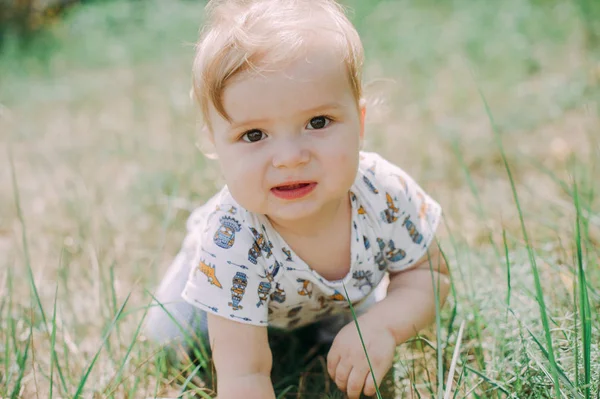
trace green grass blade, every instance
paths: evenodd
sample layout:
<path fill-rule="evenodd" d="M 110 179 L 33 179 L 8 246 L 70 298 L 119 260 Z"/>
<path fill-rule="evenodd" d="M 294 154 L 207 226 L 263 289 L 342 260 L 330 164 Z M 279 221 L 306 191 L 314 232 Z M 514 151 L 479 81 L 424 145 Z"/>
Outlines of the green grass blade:
<path fill-rule="evenodd" d="M 202 364 L 198 364 L 190 374 L 189 374 L 179 390 L 179 394 L 180 398 L 184 394 L 188 387 L 188 385 L 190 385 L 193 378 L 195 376 L 198 374 L 202 366 Z"/>
<path fill-rule="evenodd" d="M 55 349 L 56 335 L 56 309 L 58 289 L 58 284 L 56 284 L 55 291 L 52 320 L 51 345 L 50 344 L 51 356 L 50 368 L 49 395 L 50 399 L 52 399 L 53 395 L 54 371 L 54 363 L 57 358 Z"/>
<path fill-rule="evenodd" d="M 578 274 L 579 308 L 581 320 L 582 335 L 581 333 L 584 366 L 584 390 L 586 399 L 591 397 L 591 343 L 592 339 L 591 332 L 591 312 L 589 299 L 587 289 L 586 275 L 583 264 L 583 256 L 581 230 L 581 209 L 579 205 L 579 197 L 578 192 L 577 183 L 575 180 L 574 185 L 574 196 L 576 212 L 576 226 L 575 230 L 576 234 L 575 238 L 576 242 Z"/>
<path fill-rule="evenodd" d="M 507 240 L 506 235 L 506 231 L 507 230 L 503 229 L 502 234 L 505 256 L 507 279 L 506 307 L 506 319 L 508 318 L 508 314 L 510 307 L 510 303 L 512 287 L 511 278 L 511 265 Z"/>
<path fill-rule="evenodd" d="M 285 399 L 287 394 L 296 386 L 291 385 L 291 386 L 286 387 L 285 389 L 281 391 L 279 395 L 278 394 L 277 399 Z"/>
<path fill-rule="evenodd" d="M 363 340 L 361 332 L 357 318 L 351 300 L 347 299 L 355 325 L 357 329 L 358 334 L 368 363 L 371 375 L 373 379 L 376 391 L 377 398 L 382 399 L 382 397 L 375 377 L 367 350 Z M 348 298 L 348 294 L 344 283 L 343 285 L 344 291 L 346 298 Z"/>
<path fill-rule="evenodd" d="M 14 332 L 15 328 L 14 323 L 14 318 L 11 316 L 13 304 L 13 285 L 12 268 L 8 268 L 7 273 L 7 328 L 5 332 L 4 330 L 5 335 L 4 346 L 5 349 L 4 362 L 3 366 L 6 374 L 3 377 L 5 385 L 6 393 L 8 390 L 8 386 L 10 381 L 10 377 L 11 349 L 10 350 L 11 344 L 10 340 L 12 335 L 11 332 Z"/>
<path fill-rule="evenodd" d="M 481 378 L 487 383 L 491 385 L 496 389 L 502 391 L 504 394 L 509 395 L 510 393 L 507 388 L 506 388 L 499 382 L 492 379 L 481 372 L 467 365 L 464 367 L 471 372 L 477 375 Z"/>
<path fill-rule="evenodd" d="M 13 189 L 13 197 L 15 204 L 18 219 L 21 226 L 21 236 L 23 248 L 23 252 L 25 259 L 25 266 L 26 266 L 30 283 L 30 287 L 40 313 L 44 326 L 47 327 L 47 321 L 43 307 L 41 303 L 40 297 L 36 286 L 30 259 L 28 244 L 26 224 L 24 218 L 22 210 L 14 162 L 12 151 L 10 145 L 8 147 L 8 154 L 10 169 L 12 189 Z"/>
<path fill-rule="evenodd" d="M 118 321 L 122 312 L 124 309 L 132 293 L 130 292 L 121 306 L 119 310 L 113 319 L 108 330 L 107 331 L 100 347 L 93 358 L 88 368 L 78 384 L 77 390 L 73 396 L 74 399 L 78 399 L 81 395 L 88 378 L 103 348 L 108 340 L 110 333 Z"/>
<path fill-rule="evenodd" d="M 559 366 L 557 371 L 560 379 L 563 381 L 573 395 L 574 398 L 584 398 L 575 390 L 575 386 L 573 383 Z M 543 344 L 541 343 L 529 328 L 525 327 L 527 330 L 530 336 L 534 341 L 544 356 L 545 356 L 547 360 L 549 356 L 547 351 Z"/>
<path fill-rule="evenodd" d="M 121 378 L 126 365 L 143 325 L 148 308 L 146 308 L 146 311 L 138 324 L 132 339 L 131 343 L 130 343 L 121 363 L 119 369 L 115 375 L 111 380 L 115 381 L 113 389 L 108 392 L 107 395 L 110 396 L 117 388 L 121 381 Z"/>
<path fill-rule="evenodd" d="M 32 325 L 30 325 L 30 332 L 26 344 L 24 352 L 22 355 L 18 354 L 17 358 L 17 362 L 19 370 L 19 373 L 12 392 L 10 398 L 13 399 L 21 398 L 20 394 L 22 381 L 25 374 L 27 359 L 28 361 L 29 350 L 32 338 Z"/>
<path fill-rule="evenodd" d="M 45 313 L 35 282 L 34 274 L 31 265 L 25 219 L 22 211 L 18 185 L 11 146 L 9 143 L 8 150 L 8 154 L 10 169 L 11 181 L 13 192 L 13 197 L 17 213 L 17 217 L 21 226 L 21 238 L 26 267 L 32 295 L 33 296 L 38 310 L 42 319 L 43 324 L 47 333 L 48 325 Z M 56 365 L 57 371 L 65 392 L 67 391 L 66 385 L 62 370 L 57 361 Z"/>
<path fill-rule="evenodd" d="M 482 100 L 498 146 L 504 167 L 507 173 L 514 201 L 517 208 L 521 229 L 525 242 L 534 279 L 537 301 L 539 306 L 541 318 L 546 340 L 548 359 L 550 363 L 553 382 L 555 390 L 554 396 L 559 399 L 560 395 L 559 369 L 554 352 L 552 338 L 548 319 L 547 310 L 543 294 L 542 285 L 534 252 L 527 231 L 522 210 L 513 176 L 509 166 L 498 128 L 495 122 L 489 105 L 479 85 L 476 85 Z"/>
<path fill-rule="evenodd" d="M 432 261 L 427 249 L 428 259 L 434 294 L 436 331 L 436 344 L 437 366 L 438 392 L 437 396 L 441 399 L 444 395 L 444 371 L 442 342 L 441 325 L 441 308 L 440 304 L 439 291 L 441 274 L 434 272 Z M 434 278 L 437 274 L 438 281 Z M 436 246 L 440 244 L 436 242 Z"/>

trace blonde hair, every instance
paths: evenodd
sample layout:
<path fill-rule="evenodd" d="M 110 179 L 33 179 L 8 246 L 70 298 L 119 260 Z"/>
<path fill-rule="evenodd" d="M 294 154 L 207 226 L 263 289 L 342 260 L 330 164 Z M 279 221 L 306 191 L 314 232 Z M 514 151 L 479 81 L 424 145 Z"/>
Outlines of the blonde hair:
<path fill-rule="evenodd" d="M 350 84 L 357 102 L 362 98 L 361 74 L 364 54 L 360 38 L 355 28 L 346 16 L 342 7 L 334 0 L 211 0 L 206 7 L 207 21 L 196 48 L 196 53 L 193 65 L 193 83 L 192 94 L 199 105 L 207 128 L 211 129 L 208 115 L 211 104 L 220 115 L 229 120 L 222 102 L 223 91 L 230 80 L 237 75 L 247 70 L 262 71 L 298 59 L 309 35 L 318 35 L 319 39 L 331 38 L 334 49 L 338 51 L 346 67 Z"/>

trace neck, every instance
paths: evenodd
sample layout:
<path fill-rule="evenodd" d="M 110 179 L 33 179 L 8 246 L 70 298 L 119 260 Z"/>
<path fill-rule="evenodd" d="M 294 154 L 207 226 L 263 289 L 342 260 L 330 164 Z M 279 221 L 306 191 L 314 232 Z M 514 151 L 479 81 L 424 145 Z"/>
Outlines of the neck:
<path fill-rule="evenodd" d="M 272 225 L 282 236 L 315 237 L 334 226 L 341 221 L 347 220 L 347 218 L 351 213 L 351 206 L 349 196 L 344 196 L 343 198 L 333 201 L 325 206 L 316 214 L 308 218 L 297 220 L 275 220 L 267 216 Z"/>

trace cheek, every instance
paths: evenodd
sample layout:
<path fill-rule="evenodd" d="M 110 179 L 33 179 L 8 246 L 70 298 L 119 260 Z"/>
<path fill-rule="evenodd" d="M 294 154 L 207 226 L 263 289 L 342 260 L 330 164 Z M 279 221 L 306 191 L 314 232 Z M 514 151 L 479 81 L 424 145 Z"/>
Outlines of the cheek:
<path fill-rule="evenodd" d="M 242 187 L 249 188 L 253 187 L 258 188 L 260 185 L 262 171 L 260 166 L 257 162 L 259 157 L 254 156 L 254 152 L 246 150 L 237 146 L 218 146 L 217 149 L 221 170 L 227 184 L 233 189 Z"/>

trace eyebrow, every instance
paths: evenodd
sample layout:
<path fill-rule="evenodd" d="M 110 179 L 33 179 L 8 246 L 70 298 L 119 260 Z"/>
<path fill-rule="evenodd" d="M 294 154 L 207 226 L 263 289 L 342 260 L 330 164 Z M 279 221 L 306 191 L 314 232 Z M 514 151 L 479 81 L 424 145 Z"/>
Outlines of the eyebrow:
<path fill-rule="evenodd" d="M 315 114 L 327 110 L 332 110 L 336 109 L 343 108 L 343 105 L 337 102 L 333 102 L 324 104 L 311 108 L 300 111 L 298 114 L 301 115 Z M 261 118 L 257 119 L 253 119 L 244 121 L 237 122 L 233 121 L 231 123 L 230 130 L 236 130 L 242 127 L 262 124 L 270 120 L 268 118 Z"/>

